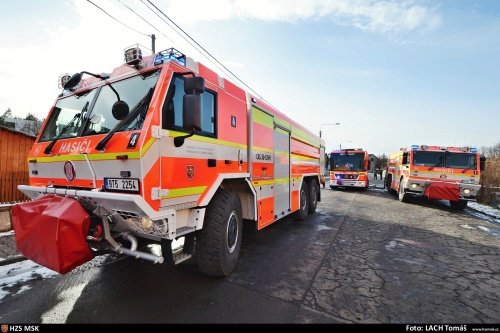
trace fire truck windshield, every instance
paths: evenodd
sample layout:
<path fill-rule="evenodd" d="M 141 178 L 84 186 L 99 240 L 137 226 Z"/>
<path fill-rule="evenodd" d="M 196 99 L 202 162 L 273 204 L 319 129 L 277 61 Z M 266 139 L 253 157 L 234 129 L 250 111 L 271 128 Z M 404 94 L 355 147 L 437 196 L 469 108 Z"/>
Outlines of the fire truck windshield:
<path fill-rule="evenodd" d="M 93 90 L 82 96 L 78 96 L 74 95 L 63 98 L 57 101 L 50 118 L 47 123 L 40 138 L 40 141 L 50 141 L 61 135 L 61 138 L 65 138 L 76 137 L 81 126 L 82 122 L 82 115 L 76 116 L 84 110 L 84 107 L 94 99 L 96 90 Z M 73 120 L 73 124 L 71 127 L 70 124 Z"/>
<path fill-rule="evenodd" d="M 364 154 L 346 153 L 345 154 L 339 153 L 332 153 L 330 159 L 330 171 L 336 170 L 359 171 L 364 171 Z"/>
<path fill-rule="evenodd" d="M 77 121 L 71 129 L 66 130 L 62 138 L 100 134 L 105 134 L 111 131 L 120 121 L 114 118 L 112 114 L 112 106 L 117 100 L 117 96 L 107 84 L 90 91 L 82 96 L 73 95 L 61 98 L 56 104 L 49 120 L 41 135 L 40 141 L 50 141 L 57 137 L 59 134 L 83 108 L 86 103 L 95 101 L 92 108 L 79 118 L 85 121 Z M 160 70 L 156 70 L 145 74 L 139 75 L 116 82 L 112 83 L 113 88 L 117 91 L 122 101 L 126 102 L 133 111 L 143 101 L 150 91 L 150 89 L 155 87 L 159 76 Z M 137 113 L 136 117 L 121 125 L 119 130 L 123 130 L 141 129 L 144 116 L 142 113 Z M 100 120 L 97 123 L 89 120 L 91 118 Z M 145 111 L 149 106 L 145 106 Z"/>
<path fill-rule="evenodd" d="M 477 169 L 476 155 L 468 153 L 460 153 L 446 152 L 445 157 L 445 161 L 446 167 L 450 168 L 469 169 Z"/>
<path fill-rule="evenodd" d="M 443 152 L 415 151 L 413 155 L 413 164 L 416 166 L 441 167 L 453 168 L 462 169 L 476 169 L 476 155 L 469 153 Z"/>

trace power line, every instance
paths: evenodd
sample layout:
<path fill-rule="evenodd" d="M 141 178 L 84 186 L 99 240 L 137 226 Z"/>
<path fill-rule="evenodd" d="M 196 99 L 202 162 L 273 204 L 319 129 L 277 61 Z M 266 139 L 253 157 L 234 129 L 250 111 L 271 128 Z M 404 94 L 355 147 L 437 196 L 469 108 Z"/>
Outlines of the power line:
<path fill-rule="evenodd" d="M 86 0 L 90 3 L 99 9 L 103 12 L 108 16 L 117 22 L 121 24 L 131 30 L 132 30 L 137 33 L 145 36 L 150 37 L 150 35 L 148 34 L 143 33 L 131 27 L 114 17 L 99 6 L 93 2 L 89 0 Z"/>
<path fill-rule="evenodd" d="M 160 9 L 153 3 L 149 0 L 146 0 L 170 22 L 200 48 L 207 54 L 216 62 L 226 70 L 230 75 L 247 88 L 256 95 L 259 96 L 261 95 L 259 94 L 244 82 L 230 70 L 225 66 L 216 58 L 208 51 L 195 40 L 185 31 L 171 19 Z M 176 32 L 180 35 L 186 40 L 177 30 Z M 173 29 L 168 23 L 167 24 Z M 189 44 L 194 47 L 191 43 Z M 161 19 L 165 22 L 166 24 L 165 20 Z"/>
<path fill-rule="evenodd" d="M 131 11 L 137 16 L 140 18 L 150 26 L 161 34 L 167 39 L 171 42 L 174 43 L 172 39 L 167 36 L 157 28 L 155 26 L 140 15 L 130 7 L 126 4 L 120 0 L 119 1 L 120 3 Z"/>
<path fill-rule="evenodd" d="M 188 39 L 182 34 L 178 31 L 167 21 L 161 17 L 161 16 L 142 0 L 141 1 L 142 3 L 159 18 L 183 39 L 192 47 L 197 51 L 204 57 L 209 61 L 222 72 L 227 75 L 227 72 L 222 68 L 217 63 L 207 56 L 195 45 Z"/>

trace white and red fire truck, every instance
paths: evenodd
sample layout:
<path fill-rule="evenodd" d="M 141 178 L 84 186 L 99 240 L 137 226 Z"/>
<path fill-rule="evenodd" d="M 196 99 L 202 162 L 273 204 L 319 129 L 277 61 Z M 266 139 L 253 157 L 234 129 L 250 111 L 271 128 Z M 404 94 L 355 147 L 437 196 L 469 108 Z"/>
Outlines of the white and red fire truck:
<path fill-rule="evenodd" d="M 412 196 L 424 196 L 430 199 L 449 200 L 451 207 L 458 209 L 465 209 L 469 200 L 474 200 L 480 188 L 480 173 L 484 170 L 485 160 L 478 152 L 476 148 L 468 147 L 450 147 L 419 145 L 414 145 L 410 148 L 403 148 L 390 156 L 385 181 L 385 185 L 389 192 L 397 194 L 400 201 L 405 202 Z"/>
<path fill-rule="evenodd" d="M 320 198 L 320 160 L 324 153 L 324 141 L 269 105 L 175 49 L 169 49 L 150 56 L 143 56 L 140 48 L 133 47 L 125 50 L 125 63 L 108 74 L 93 74 L 85 71 L 59 78 L 63 91 L 56 100 L 29 155 L 30 184 L 18 187 L 34 201 L 17 205 L 13 209 L 13 221 L 18 249 L 27 257 L 58 272 L 64 273 L 89 260 L 100 251 L 111 251 L 160 263 L 166 259 L 178 264 L 193 255 L 201 271 L 214 276 L 228 276 L 235 267 L 240 250 L 243 223 L 253 223 L 256 229 L 261 229 L 293 213 L 301 220 L 314 211 Z M 147 252 L 140 247 L 145 241 L 162 244 L 162 255 Z M 178 251 L 172 251 L 171 242 L 184 236 L 184 247 Z"/>
<path fill-rule="evenodd" d="M 368 155 L 368 152 L 360 148 L 356 149 L 345 149 L 334 151 L 329 155 L 330 185 L 331 189 L 336 189 L 340 187 L 352 187 L 356 188 L 367 189 L 369 185 L 368 172 L 370 168 L 370 163 Z"/>

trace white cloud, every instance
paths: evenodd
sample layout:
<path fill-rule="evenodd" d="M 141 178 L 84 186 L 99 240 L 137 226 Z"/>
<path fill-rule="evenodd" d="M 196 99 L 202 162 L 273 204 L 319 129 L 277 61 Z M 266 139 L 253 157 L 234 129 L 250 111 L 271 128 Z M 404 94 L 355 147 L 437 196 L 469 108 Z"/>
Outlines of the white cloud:
<path fill-rule="evenodd" d="M 421 0 L 412 0 L 402 1 L 388 0 L 384 1 L 376 0 L 250 0 L 187 0 L 183 1 L 171 0 L 165 0 L 157 3 L 161 9 L 175 20 L 182 24 L 191 24 L 203 21 L 217 21 L 233 19 L 252 19 L 266 21 L 291 22 L 299 20 L 328 18 L 337 24 L 356 27 L 364 31 L 380 33 L 395 33 L 411 31 L 419 29 L 430 29 L 439 25 L 441 21 L 435 7 L 431 7 Z"/>

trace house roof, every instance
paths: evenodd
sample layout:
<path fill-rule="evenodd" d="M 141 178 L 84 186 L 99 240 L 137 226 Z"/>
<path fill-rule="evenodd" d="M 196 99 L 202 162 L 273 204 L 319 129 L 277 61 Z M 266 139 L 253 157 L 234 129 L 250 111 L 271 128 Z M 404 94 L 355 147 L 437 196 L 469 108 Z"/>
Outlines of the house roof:
<path fill-rule="evenodd" d="M 35 139 L 36 137 L 37 136 L 30 135 L 23 132 L 17 131 L 11 128 L 0 125 L 0 130 L 3 130 L 17 134 L 18 134 Z"/>

